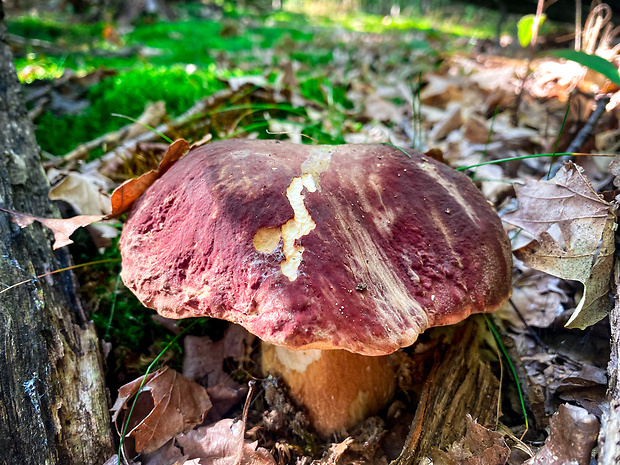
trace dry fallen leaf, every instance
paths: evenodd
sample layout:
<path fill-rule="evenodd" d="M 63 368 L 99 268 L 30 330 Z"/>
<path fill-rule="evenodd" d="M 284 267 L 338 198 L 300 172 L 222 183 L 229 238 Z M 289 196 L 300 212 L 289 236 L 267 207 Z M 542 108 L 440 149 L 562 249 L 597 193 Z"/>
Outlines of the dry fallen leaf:
<path fill-rule="evenodd" d="M 161 161 L 157 170 L 152 170 L 136 178 L 127 181 L 117 188 L 113 193 L 111 198 L 112 206 L 112 216 L 117 216 L 126 211 L 130 208 L 134 201 L 138 199 L 147 188 L 151 185 L 173 165 L 177 161 L 184 155 L 189 147 L 189 143 L 183 139 L 179 139 L 171 145 Z"/>
<path fill-rule="evenodd" d="M 142 452 L 147 453 L 155 451 L 179 433 L 187 431 L 201 423 L 211 406 L 211 402 L 207 393 L 203 387 L 172 369 L 165 367 L 148 375 L 140 393 L 137 404 L 129 419 L 125 418 L 129 410 L 129 401 L 137 394 L 143 379 L 141 377 L 119 388 L 119 396 L 112 409 L 113 413 L 112 421 L 116 422 L 120 415 L 123 423 L 128 420 L 127 432 L 125 437 L 134 439 L 136 452 Z"/>
<path fill-rule="evenodd" d="M 78 214 L 91 215 L 104 215 L 110 213 L 110 201 L 109 197 L 101 192 L 103 187 L 97 178 L 79 173 L 75 172 L 69 172 L 66 176 L 51 189 L 48 196 L 52 200 L 61 200 L 69 203 Z"/>
<path fill-rule="evenodd" d="M 69 238 L 77 229 L 105 219 L 115 217 L 129 210 L 134 201 L 138 199 L 146 189 L 162 175 L 177 161 L 185 154 L 190 147 L 187 141 L 180 139 L 170 145 L 157 170 L 152 170 L 137 178 L 126 181 L 112 193 L 111 202 L 112 211 L 107 215 L 81 215 L 66 219 L 56 219 L 44 218 L 28 214 L 0 208 L 11 215 L 13 221 L 23 228 L 37 221 L 52 230 L 55 238 L 54 250 L 73 243 Z M 197 143 L 201 145 L 210 139 L 209 135 Z"/>
<path fill-rule="evenodd" d="M 490 129 L 482 118 L 475 114 L 471 114 L 465 121 L 462 127 L 464 137 L 474 143 L 485 144 L 491 134 Z"/>
<path fill-rule="evenodd" d="M 429 83 L 422 89 L 419 96 L 423 104 L 445 108 L 446 104 L 450 102 L 459 101 L 462 96 L 462 82 L 459 82 L 459 78 L 451 76 L 448 77 L 435 74 L 427 74 L 424 79 Z"/>
<path fill-rule="evenodd" d="M 607 380 L 605 369 L 578 360 L 574 360 L 565 355 L 551 352 L 534 352 L 536 347 L 527 350 L 528 354 L 522 355 L 519 364 L 524 368 L 528 382 L 528 394 L 531 410 L 538 426 L 543 427 L 548 424 L 550 415 L 557 410 L 558 398 L 570 399 L 573 403 L 578 404 L 585 408 L 593 407 L 593 400 L 604 398 Z M 511 338 L 524 350 L 528 342 L 529 335 L 516 335 Z"/>
<path fill-rule="evenodd" d="M 506 463 L 510 454 L 510 450 L 503 438 L 502 434 L 490 430 L 479 424 L 468 414 L 466 417 L 467 429 L 464 437 L 460 440 L 453 443 L 447 453 L 440 450 L 434 450 L 431 454 L 435 463 L 470 465 L 498 465 Z"/>
<path fill-rule="evenodd" d="M 363 116 L 368 119 L 383 122 L 399 123 L 402 120 L 403 114 L 402 108 L 387 100 L 377 93 L 372 93 L 365 101 L 363 112 Z"/>
<path fill-rule="evenodd" d="M 515 255 L 527 266 L 564 279 L 579 281 L 584 285 L 584 295 L 566 325 L 570 328 L 584 328 L 595 323 L 605 317 L 611 307 L 609 293 L 614 251 L 615 216 L 611 204 L 603 200 L 585 177 L 581 168 L 568 162 L 551 181 L 531 181 L 523 186 L 515 186 L 519 204 L 518 210 L 504 216 L 504 220 L 521 228 L 533 235 L 537 239 L 515 251 Z M 559 227 L 561 237 L 555 238 L 549 232 L 554 224 Z"/>
<path fill-rule="evenodd" d="M 78 228 L 86 226 L 105 218 L 105 216 L 81 215 L 66 219 L 44 218 L 1 208 L 0 210 L 10 214 L 13 221 L 22 228 L 26 227 L 37 221 L 49 228 L 53 232 L 55 240 L 53 247 L 54 250 L 73 243 L 70 237 Z"/>
<path fill-rule="evenodd" d="M 254 336 L 242 327 L 238 325 L 230 325 L 220 340 L 214 343 L 209 337 L 185 336 L 184 344 L 183 374 L 189 378 L 198 382 L 206 387 L 213 405 L 207 419 L 213 421 L 221 419 L 225 413 L 242 399 L 247 393 L 247 388 L 233 380 L 226 368 L 236 368 L 227 366 L 234 362 L 240 363 L 248 358 Z"/>
<path fill-rule="evenodd" d="M 224 369 L 227 359 L 238 362 L 247 360 L 255 336 L 239 325 L 230 325 L 225 332 L 223 337 L 215 343 L 209 337 L 185 336 L 184 342 L 183 375 L 206 386 L 215 386 L 227 380 L 230 376 Z"/>
<path fill-rule="evenodd" d="M 432 130 L 428 133 L 428 139 L 431 141 L 438 141 L 446 137 L 451 132 L 460 128 L 464 122 L 460 105 L 456 104 L 454 105 L 449 105 L 441 119 L 434 125 Z"/>
<path fill-rule="evenodd" d="M 599 422 L 595 416 L 590 414 L 585 409 L 568 404 L 563 404 L 552 418 L 550 424 L 550 434 L 545 444 L 534 457 L 525 462 L 525 465 L 562 465 L 569 464 L 588 465 L 591 460 L 591 453 L 597 438 L 600 426 Z"/>
<path fill-rule="evenodd" d="M 570 287 L 566 281 L 556 277 L 524 266 L 520 261 L 516 261 L 514 265 L 520 274 L 513 284 L 513 293 L 511 301 L 518 310 L 528 326 L 538 328 L 547 328 L 555 323 L 557 319 L 563 315 L 566 309 L 574 307 L 568 294 Z M 501 318 L 511 322 L 512 326 L 524 328 L 514 316 L 514 311 L 511 305 L 506 305 L 496 314 Z"/>
<path fill-rule="evenodd" d="M 140 465 L 172 465 L 187 464 L 188 456 L 183 454 L 181 450 L 175 445 L 175 441 L 173 438 L 160 448 L 150 453 L 142 453 L 140 456 Z M 117 463 L 112 465 L 118 465 Z"/>
<path fill-rule="evenodd" d="M 247 443 L 244 438 L 245 430 L 245 424 L 242 420 L 224 419 L 212 425 L 201 427 L 184 434 L 177 436 L 176 441 L 186 455 L 193 459 L 200 459 L 198 463 L 202 465 L 276 465 L 275 461 L 269 452 L 265 449 L 257 446 L 257 442 Z"/>

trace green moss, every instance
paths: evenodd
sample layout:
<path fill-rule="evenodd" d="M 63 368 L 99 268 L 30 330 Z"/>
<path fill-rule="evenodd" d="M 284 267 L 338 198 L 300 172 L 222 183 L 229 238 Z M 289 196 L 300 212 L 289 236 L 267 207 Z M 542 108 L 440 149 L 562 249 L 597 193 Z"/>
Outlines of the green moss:
<path fill-rule="evenodd" d="M 31 16 L 22 16 L 9 18 L 6 22 L 8 32 L 14 34 L 32 39 L 36 39 L 48 41 L 60 46 L 64 45 L 79 44 L 83 44 L 86 38 L 90 42 L 97 42 L 102 38 L 103 23 L 96 23 L 92 24 L 73 22 L 69 22 L 65 16 Z"/>
<path fill-rule="evenodd" d="M 226 48 L 225 43 L 236 49 L 251 47 L 246 38 L 235 40 L 231 39 L 223 42 L 220 36 L 222 27 L 219 23 L 204 21 L 186 21 L 172 24 L 162 22 L 150 25 L 144 25 L 136 29 L 126 38 L 129 45 L 136 44 L 147 46 L 157 50 L 160 53 L 149 58 L 150 62 L 159 65 L 175 63 L 191 63 L 202 66 L 215 62 L 213 50 Z"/>
<path fill-rule="evenodd" d="M 87 96 L 91 104 L 81 115 L 57 116 L 49 112 L 42 115 L 38 123 L 37 138 L 42 149 L 56 155 L 61 155 L 73 149 L 76 145 L 93 139 L 102 134 L 118 129 L 128 123 L 125 119 L 112 117 L 113 112 L 136 118 L 141 114 L 148 102 L 164 100 L 169 114 L 177 115 L 191 107 L 196 100 L 209 94 L 224 86 L 216 80 L 212 72 L 201 71 L 191 74 L 181 67 L 159 68 L 149 66 L 142 69 L 128 71 L 106 80 L 93 87 Z"/>
<path fill-rule="evenodd" d="M 412 39 L 409 33 L 412 28 L 427 28 L 421 19 L 403 17 L 386 19 L 376 15 L 352 15 L 339 18 L 311 17 L 290 11 L 264 12 L 247 12 L 240 17 L 240 10 L 228 10 L 224 1 L 224 17 L 216 22 L 199 18 L 200 8 L 186 7 L 178 22 L 139 23 L 132 32 L 122 37 L 124 45 L 114 46 L 102 40 L 103 25 L 65 24 L 61 18 L 19 18 L 10 23 L 13 32 L 28 37 L 35 37 L 66 44 L 71 53 L 54 56 L 32 51 L 16 61 L 24 82 L 37 78 L 58 77 L 66 67 L 82 74 L 100 67 L 119 70 L 119 74 L 96 85 L 86 96 L 92 104 L 80 115 L 56 115 L 48 112 L 37 119 L 37 137 L 42 149 L 57 156 L 67 153 L 78 145 L 127 124 L 126 120 L 111 116 L 114 112 L 135 118 L 141 114 L 149 101 L 165 100 L 169 114 L 175 116 L 188 109 L 196 100 L 226 86 L 219 80 L 228 76 L 264 72 L 262 60 L 257 58 L 256 48 L 270 48 L 274 50 L 274 66 L 284 56 L 302 63 L 297 75 L 302 95 L 322 105 L 328 114 L 326 124 L 316 124 L 303 115 L 296 120 L 316 141 L 334 143 L 343 141 L 340 133 L 344 120 L 343 111 L 354 106 L 346 99 L 346 87 L 323 75 L 316 77 L 315 71 L 333 65 L 335 45 L 348 51 L 353 43 L 334 43 L 333 28 L 346 28 L 380 32 L 392 31 L 397 37 L 380 51 L 386 66 L 395 68 L 410 60 L 414 50 L 427 56 L 435 54 L 428 42 L 422 39 Z M 268 120 L 256 113 L 239 121 L 235 129 L 240 135 L 257 130 L 260 137 L 267 137 Z M 119 53 L 132 45 L 141 50 L 137 56 L 123 56 Z M 281 117 L 272 111 L 271 117 Z"/>

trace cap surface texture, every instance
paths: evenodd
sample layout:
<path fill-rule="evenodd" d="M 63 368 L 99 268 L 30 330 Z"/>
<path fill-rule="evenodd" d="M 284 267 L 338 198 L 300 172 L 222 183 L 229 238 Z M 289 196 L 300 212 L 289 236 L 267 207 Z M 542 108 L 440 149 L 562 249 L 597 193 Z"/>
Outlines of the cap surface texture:
<path fill-rule="evenodd" d="M 409 157 L 399 149 L 384 145 L 309 146 L 275 141 L 227 140 L 193 149 L 150 187 L 134 205 L 123 228 L 120 244 L 123 264 L 122 279 L 145 305 L 170 318 L 208 316 L 236 322 L 267 342 L 293 349 L 343 349 L 366 355 L 383 355 L 412 344 L 427 327 L 456 323 L 472 313 L 494 311 L 509 297 L 511 286 L 511 246 L 495 212 L 467 176 L 411 150 Z"/>

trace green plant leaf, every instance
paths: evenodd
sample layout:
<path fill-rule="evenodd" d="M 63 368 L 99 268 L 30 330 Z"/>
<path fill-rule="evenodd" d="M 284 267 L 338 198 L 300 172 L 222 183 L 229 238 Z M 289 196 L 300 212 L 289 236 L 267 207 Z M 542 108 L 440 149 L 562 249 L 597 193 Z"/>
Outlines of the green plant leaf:
<path fill-rule="evenodd" d="M 620 74 L 617 68 L 609 61 L 597 55 L 593 55 L 580 51 L 565 49 L 567 50 L 557 50 L 552 52 L 553 55 L 562 58 L 576 62 L 592 70 L 602 74 L 615 84 L 620 85 Z"/>
<path fill-rule="evenodd" d="M 522 17 L 519 21 L 517 26 L 518 38 L 521 46 L 525 48 L 531 43 L 533 36 L 534 28 L 534 24 L 536 15 L 530 14 Z M 546 15 L 542 14 L 538 26 L 540 28 L 546 18 Z"/>

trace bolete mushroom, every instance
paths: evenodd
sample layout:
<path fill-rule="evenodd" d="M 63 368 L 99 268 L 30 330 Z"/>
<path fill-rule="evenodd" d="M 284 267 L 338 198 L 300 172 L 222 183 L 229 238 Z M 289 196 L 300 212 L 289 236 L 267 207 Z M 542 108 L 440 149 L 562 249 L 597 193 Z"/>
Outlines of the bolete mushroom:
<path fill-rule="evenodd" d="M 307 146 L 275 141 L 231 140 L 212 143 L 190 151 L 145 192 L 133 207 L 124 226 L 120 242 L 123 264 L 122 279 L 145 305 L 172 319 L 203 316 L 225 319 L 241 325 L 263 340 L 262 370 L 282 375 L 294 400 L 305 406 L 317 431 L 324 436 L 349 427 L 367 415 L 379 411 L 395 390 L 395 375 L 388 355 L 415 342 L 421 332 L 430 327 L 457 323 L 473 313 L 494 311 L 504 303 L 511 291 L 511 251 L 509 241 L 495 212 L 467 176 L 414 151 L 404 152 L 388 145 Z"/>

